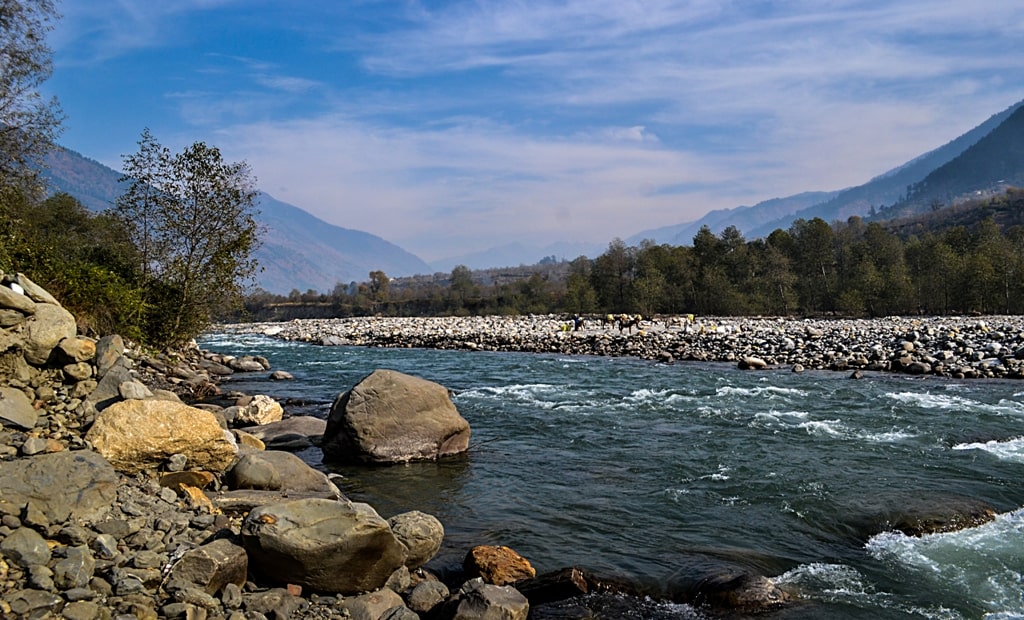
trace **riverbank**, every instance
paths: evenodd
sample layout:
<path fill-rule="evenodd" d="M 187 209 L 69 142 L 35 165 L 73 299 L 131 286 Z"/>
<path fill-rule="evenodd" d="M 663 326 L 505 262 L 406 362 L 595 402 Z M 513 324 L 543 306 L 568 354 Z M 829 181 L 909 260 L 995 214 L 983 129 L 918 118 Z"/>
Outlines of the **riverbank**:
<path fill-rule="evenodd" d="M 891 317 L 876 319 L 803 319 L 779 317 L 757 318 L 674 316 L 642 321 L 637 327 L 621 328 L 618 322 L 589 316 L 577 330 L 569 316 L 547 315 L 518 317 L 367 317 L 328 319 L 301 319 L 283 323 L 224 324 L 217 329 L 237 333 L 256 333 L 280 339 L 326 345 L 450 349 L 608 356 L 628 356 L 670 363 L 676 361 L 731 362 L 750 368 L 816 369 L 851 372 L 875 371 L 967 378 L 1024 379 L 1024 316 L 950 317 Z"/>

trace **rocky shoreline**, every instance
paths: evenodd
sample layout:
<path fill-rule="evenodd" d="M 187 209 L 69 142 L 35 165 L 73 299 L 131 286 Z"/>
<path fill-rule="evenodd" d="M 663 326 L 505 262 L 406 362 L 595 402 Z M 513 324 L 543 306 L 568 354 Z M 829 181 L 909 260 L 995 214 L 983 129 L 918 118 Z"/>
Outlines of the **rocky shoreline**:
<path fill-rule="evenodd" d="M 623 328 L 616 317 L 585 317 L 578 330 L 570 317 L 548 315 L 522 317 L 475 317 L 299 319 L 284 323 L 256 323 L 219 326 L 225 332 L 256 333 L 282 339 L 325 345 L 426 348 L 633 357 L 669 363 L 676 361 L 727 362 L 746 368 L 787 368 L 797 371 L 815 369 L 857 373 L 869 371 L 966 378 L 1024 379 L 1024 316 L 949 317 L 891 317 L 875 319 L 806 319 L 775 317 L 754 318 L 673 316 L 641 321 L 637 327 Z"/>

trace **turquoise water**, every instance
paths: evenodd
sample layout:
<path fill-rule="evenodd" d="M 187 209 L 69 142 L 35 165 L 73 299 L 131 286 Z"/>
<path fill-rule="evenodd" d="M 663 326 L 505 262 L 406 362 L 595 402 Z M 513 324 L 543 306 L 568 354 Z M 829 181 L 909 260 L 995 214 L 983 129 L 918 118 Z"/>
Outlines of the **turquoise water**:
<path fill-rule="evenodd" d="M 842 373 L 743 372 L 726 365 L 696 364 L 660 365 L 633 359 L 428 350 L 321 347 L 235 334 L 207 336 L 200 345 L 222 353 L 259 353 L 297 378 L 294 382 L 273 383 L 260 376 L 237 376 L 223 387 L 304 401 L 285 407 L 291 413 L 325 417 L 333 399 L 376 368 L 390 368 L 436 381 L 455 391 L 455 405 L 473 427 L 468 457 L 444 462 L 373 468 L 333 468 L 345 476 L 341 489 L 352 499 L 369 502 L 384 516 L 415 509 L 435 514 L 446 526 L 446 543 L 434 565 L 454 565 L 475 544 L 505 544 L 525 555 L 540 572 L 576 565 L 633 581 L 655 595 L 666 595 L 710 566 L 740 566 L 760 572 L 800 593 L 801 603 L 770 617 L 790 618 L 1012 618 L 1024 616 L 1024 383 L 873 375 L 854 381 Z M 871 515 L 949 494 L 984 500 L 999 513 L 995 522 L 954 533 L 912 538 L 885 530 Z M 702 614 L 684 605 L 665 605 L 632 617 L 694 618 Z M 322 470 L 317 450 L 301 455 Z"/>

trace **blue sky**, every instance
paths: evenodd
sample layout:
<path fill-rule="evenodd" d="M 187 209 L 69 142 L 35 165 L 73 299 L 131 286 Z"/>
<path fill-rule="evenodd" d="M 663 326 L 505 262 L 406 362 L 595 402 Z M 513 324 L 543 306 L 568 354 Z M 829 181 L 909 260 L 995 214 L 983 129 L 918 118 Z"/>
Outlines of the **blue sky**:
<path fill-rule="evenodd" d="M 742 0 L 608 0 L 464 1 L 62 0 L 62 18 L 51 36 L 56 68 L 46 90 L 58 96 L 68 117 L 61 144 L 120 170 L 121 155 L 133 152 L 143 127 L 175 151 L 199 139 L 220 147 L 229 160 L 248 160 L 263 190 L 334 224 L 377 234 L 430 261 L 518 241 L 541 245 L 557 241 L 602 244 L 647 229 L 695 220 L 706 212 L 811 190 L 830 190 L 856 185 L 952 139 L 1024 97 L 1024 3 L 1019 0 Z"/>

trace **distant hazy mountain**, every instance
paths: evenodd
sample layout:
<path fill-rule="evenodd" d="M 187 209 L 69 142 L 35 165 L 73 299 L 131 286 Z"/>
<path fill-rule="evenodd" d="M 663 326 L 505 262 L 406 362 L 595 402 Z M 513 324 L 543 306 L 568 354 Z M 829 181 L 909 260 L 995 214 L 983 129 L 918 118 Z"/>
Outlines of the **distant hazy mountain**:
<path fill-rule="evenodd" d="M 262 192 L 257 203 L 261 213 L 257 220 L 267 228 L 262 247 L 255 254 L 263 271 L 256 276 L 259 287 L 274 293 L 287 294 L 295 288 L 302 292 L 312 289 L 328 293 L 338 284 L 366 281 L 370 271 L 381 270 L 393 277 L 431 273 L 431 268 L 418 257 L 375 235 L 332 225 L 295 206 L 279 201 Z M 121 175 L 103 164 L 66 149 L 59 149 L 47 159 L 47 169 L 44 174 L 55 192 L 65 192 L 75 197 L 92 210 L 99 211 L 110 207 L 121 191 L 118 181 Z"/>
<path fill-rule="evenodd" d="M 554 256 L 557 261 L 565 260 L 570 261 L 582 255 L 592 258 L 604 252 L 608 248 L 594 244 L 572 243 L 558 243 L 545 246 L 539 246 L 515 242 L 479 252 L 450 257 L 434 261 L 430 264 L 434 272 L 449 273 L 455 266 L 463 265 L 472 269 L 487 269 L 536 264 L 546 257 Z"/>
<path fill-rule="evenodd" d="M 690 245 L 697 232 L 705 225 L 717 234 L 732 224 L 746 234 L 746 230 L 777 220 L 787 215 L 830 199 L 839 192 L 806 192 L 789 197 L 770 199 L 754 205 L 712 211 L 698 220 L 641 232 L 625 240 L 628 245 L 637 245 L 644 240 L 652 240 L 659 244 L 666 243 L 672 245 Z"/>
<path fill-rule="evenodd" d="M 921 181 L 913 186 L 909 196 L 881 214 L 887 219 L 920 213 L 1003 189 L 1007 186 L 1024 187 L 1024 107 L 1020 107 L 997 127 L 955 158 L 932 171 Z"/>
<path fill-rule="evenodd" d="M 736 226 L 748 240 L 766 236 L 776 229 L 788 229 L 794 220 L 819 217 L 828 222 L 843 221 L 854 215 L 867 216 L 874 206 L 877 210 L 905 199 L 909 187 L 922 182 L 926 177 L 957 158 L 1013 117 L 1015 123 L 1019 112 L 1024 105 L 1022 101 L 991 117 L 982 124 L 944 145 L 920 156 L 861 185 L 834 192 L 807 192 L 788 197 L 768 200 L 753 206 L 713 211 L 698 220 L 642 232 L 627 238 L 627 243 L 634 246 L 644 239 L 676 245 L 689 245 L 697 231 L 706 224 L 716 235 L 730 225 Z M 979 183 L 991 176 L 992 169 L 1007 170 L 1013 166 L 1009 161 L 1000 163 L 1005 159 L 1013 160 L 1013 155 L 1005 157 L 996 151 L 1014 146 L 1003 139 L 997 146 L 978 156 L 969 173 L 965 171 L 961 174 L 978 174 Z M 1010 176 L 1008 172 L 997 178 Z M 1019 149 L 1021 141 L 1015 143 Z M 986 172 L 981 171 L 991 165 Z"/>

